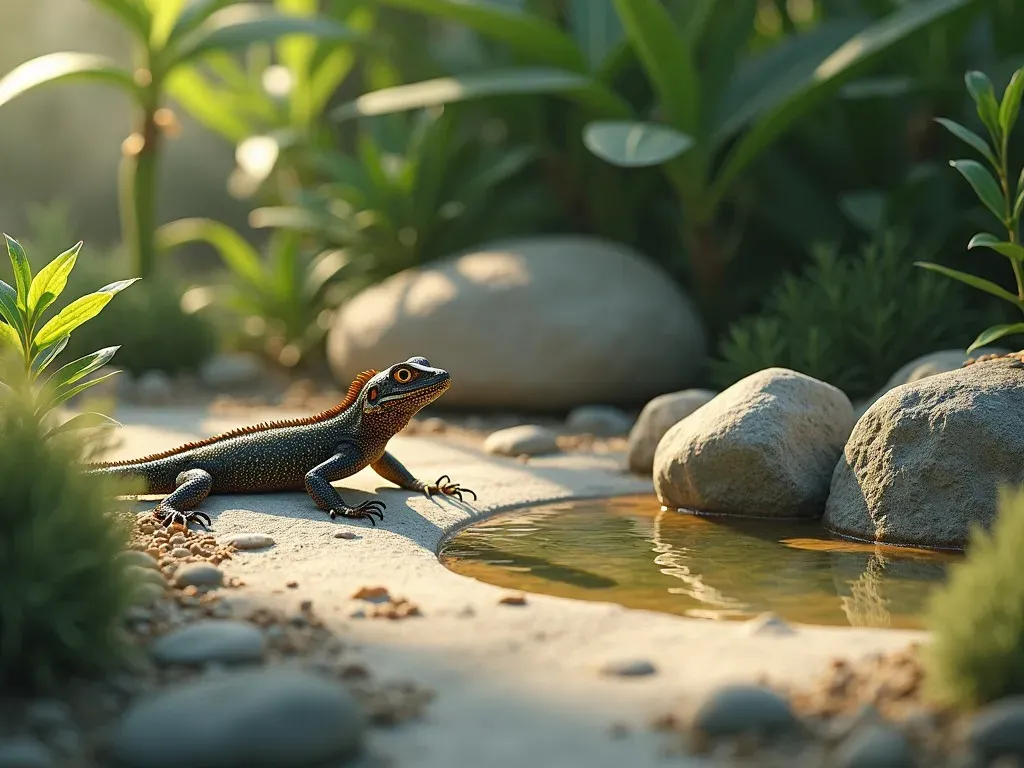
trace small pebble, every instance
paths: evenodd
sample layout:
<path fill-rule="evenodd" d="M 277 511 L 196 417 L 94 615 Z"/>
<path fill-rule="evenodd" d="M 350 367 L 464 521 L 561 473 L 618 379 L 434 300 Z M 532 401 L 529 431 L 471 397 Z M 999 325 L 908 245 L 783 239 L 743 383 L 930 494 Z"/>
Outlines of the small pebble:
<path fill-rule="evenodd" d="M 172 557 L 181 558 L 187 557 L 192 554 L 189 549 L 182 547 L 178 547 L 173 549 L 172 549 L 170 553 Z"/>
<path fill-rule="evenodd" d="M 151 568 L 134 565 L 129 565 L 126 569 L 131 578 L 140 583 L 152 583 L 164 587 L 166 583 L 164 578 L 160 571 Z"/>
<path fill-rule="evenodd" d="M 187 539 L 185 535 L 180 533 L 178 533 L 170 537 L 169 542 L 172 546 L 180 545 L 186 543 Z"/>
<path fill-rule="evenodd" d="M 286 585 L 287 588 L 292 589 L 298 588 L 299 585 L 297 581 L 292 580 L 287 582 Z"/>
<path fill-rule="evenodd" d="M 766 612 L 748 621 L 743 625 L 745 630 L 751 635 L 780 636 L 791 635 L 795 633 L 795 629 L 779 616 L 771 612 Z"/>
<path fill-rule="evenodd" d="M 157 559 L 150 553 L 136 550 L 127 550 L 120 555 L 121 559 L 128 565 L 144 568 L 153 569 L 158 569 Z"/>
<path fill-rule="evenodd" d="M 831 764 L 838 768 L 913 768 L 915 761 L 912 747 L 905 735 L 890 725 L 870 725 L 855 732 L 841 744 L 834 754 Z"/>
<path fill-rule="evenodd" d="M 359 705 L 342 685 L 296 670 L 272 668 L 241 672 L 227 672 L 138 700 L 121 719 L 111 741 L 112 760 L 116 765 L 170 768 L 193 765 L 205 768 L 275 768 L 279 766 L 345 765 L 362 751 L 367 722 Z M 201 727 L 193 728 L 186 736 L 177 728 L 168 726 L 184 718 L 201 713 Z"/>
<path fill-rule="evenodd" d="M 334 534 L 334 537 L 340 539 L 352 540 L 357 538 L 357 534 L 351 531 L 343 530 L 344 531 L 339 531 Z"/>
<path fill-rule="evenodd" d="M 264 653 L 264 636 L 260 629 L 245 622 L 229 620 L 204 619 L 171 632 L 155 640 L 150 647 L 150 654 L 157 663 L 168 664 L 198 665 L 214 661 L 229 664 L 260 661 Z"/>
<path fill-rule="evenodd" d="M 693 728 L 712 738 L 733 737 L 746 733 L 757 733 L 765 735 L 773 735 L 798 729 L 799 723 L 787 700 L 769 689 L 752 685 L 738 684 L 723 687 L 714 692 L 701 704 L 694 717 Z"/>
<path fill-rule="evenodd" d="M 146 582 L 136 585 L 132 592 L 133 604 L 137 606 L 144 606 L 148 607 L 152 606 L 166 594 L 166 585 L 160 585 L 153 583 Z"/>
<path fill-rule="evenodd" d="M 535 456 L 557 452 L 559 449 L 555 433 L 548 429 L 537 425 L 521 425 L 499 430 L 492 433 L 486 438 L 483 448 L 486 453 L 515 457 L 521 455 Z"/>
<path fill-rule="evenodd" d="M 499 604 L 515 606 L 523 606 L 527 604 L 525 596 L 521 595 L 507 595 L 498 600 Z"/>
<path fill-rule="evenodd" d="M 175 575 L 175 584 L 179 587 L 195 586 L 197 587 L 214 588 L 222 586 L 224 579 L 224 573 L 217 567 L 207 563 L 196 563 L 183 566 Z"/>
<path fill-rule="evenodd" d="M 221 539 L 219 543 L 223 545 L 231 545 L 240 550 L 256 550 L 266 548 L 275 545 L 275 541 L 271 536 L 260 533 L 241 533 L 232 535 Z"/>
<path fill-rule="evenodd" d="M 973 718 L 968 729 L 968 739 L 975 752 L 985 761 L 990 761 L 1006 756 L 1024 758 L 1024 695 L 1016 695 L 999 700 L 980 710 Z"/>
<path fill-rule="evenodd" d="M 364 600 L 372 602 L 386 602 L 390 600 L 390 594 L 386 587 L 380 586 L 368 587 L 364 586 L 352 594 L 352 599 Z"/>
<path fill-rule="evenodd" d="M 656 668 L 650 661 L 641 659 L 636 659 L 632 660 L 618 660 L 609 662 L 602 666 L 601 670 L 602 674 L 616 676 L 626 676 L 630 677 L 651 675 L 656 673 Z"/>
<path fill-rule="evenodd" d="M 569 413 L 566 419 L 566 429 L 572 432 L 589 434 L 599 437 L 610 437 L 627 435 L 633 424 L 633 419 L 620 409 L 612 406 L 598 405 L 577 407 Z"/>
<path fill-rule="evenodd" d="M 45 745 L 35 739 L 27 737 L 15 737 L 11 738 L 0 739 L 0 768 L 51 768 L 54 764 L 52 755 Z"/>

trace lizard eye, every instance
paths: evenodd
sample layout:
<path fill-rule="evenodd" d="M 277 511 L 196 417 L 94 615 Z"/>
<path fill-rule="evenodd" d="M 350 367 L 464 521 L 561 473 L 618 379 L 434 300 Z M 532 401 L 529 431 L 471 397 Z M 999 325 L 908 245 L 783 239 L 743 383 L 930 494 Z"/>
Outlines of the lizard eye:
<path fill-rule="evenodd" d="M 367 393 L 368 401 L 372 404 L 377 400 L 379 392 L 377 386 L 373 386 Z"/>
<path fill-rule="evenodd" d="M 411 370 L 407 368 L 398 368 L 393 372 L 393 377 L 398 383 L 403 384 L 410 382 L 413 378 L 413 374 Z"/>

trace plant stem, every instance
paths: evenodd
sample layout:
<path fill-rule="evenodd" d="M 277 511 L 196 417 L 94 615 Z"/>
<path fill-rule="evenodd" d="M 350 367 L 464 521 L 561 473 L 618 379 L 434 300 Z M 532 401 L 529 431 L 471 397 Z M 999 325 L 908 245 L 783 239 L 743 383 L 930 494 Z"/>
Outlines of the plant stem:
<path fill-rule="evenodd" d="M 1011 194 L 1008 167 L 1008 149 L 1009 131 L 1004 131 L 1001 142 L 999 158 L 999 178 L 1006 206 L 1004 225 L 1007 229 L 1009 242 L 1017 244 L 1018 236 L 1017 229 L 1013 222 L 1013 199 Z M 1021 303 L 1018 306 L 1024 314 L 1024 276 L 1019 262 L 1015 259 L 1010 259 L 1015 278 L 1018 298 Z"/>
<path fill-rule="evenodd" d="M 156 170 L 162 132 L 156 122 L 160 99 L 160 84 L 149 72 L 151 80 L 143 92 L 141 116 L 136 129 L 123 144 L 120 186 L 120 212 L 122 223 L 122 234 L 124 241 L 131 249 L 135 275 L 144 278 L 152 277 L 155 263 Z"/>

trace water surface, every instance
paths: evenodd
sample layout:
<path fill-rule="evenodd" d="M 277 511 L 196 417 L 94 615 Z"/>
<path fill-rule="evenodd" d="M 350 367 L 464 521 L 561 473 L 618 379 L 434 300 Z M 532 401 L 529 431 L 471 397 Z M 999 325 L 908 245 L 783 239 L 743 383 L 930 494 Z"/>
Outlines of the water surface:
<path fill-rule="evenodd" d="M 635 608 L 709 619 L 746 619 L 770 610 L 793 622 L 830 625 L 919 628 L 930 591 L 945 579 L 947 566 L 962 555 L 856 543 L 830 537 L 817 522 L 736 521 L 662 510 L 653 495 L 622 498 L 559 503 L 498 515 L 464 529 L 442 546 L 441 562 L 452 571 L 503 587 L 576 599 L 612 602 Z"/>

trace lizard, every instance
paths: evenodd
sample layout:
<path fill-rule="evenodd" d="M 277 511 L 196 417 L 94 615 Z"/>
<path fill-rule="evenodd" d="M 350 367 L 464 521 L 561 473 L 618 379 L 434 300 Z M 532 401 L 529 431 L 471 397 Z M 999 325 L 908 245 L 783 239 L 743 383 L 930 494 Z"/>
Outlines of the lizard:
<path fill-rule="evenodd" d="M 384 479 L 406 490 L 463 499 L 463 494 L 477 495 L 444 475 L 431 484 L 418 479 L 386 448 L 390 439 L 405 427 L 418 411 L 441 396 L 452 385 L 449 371 L 431 366 L 425 358 L 416 356 L 381 371 L 370 369 L 357 375 L 340 404 L 312 416 L 245 426 L 137 459 L 87 463 L 86 473 L 141 480 L 145 494 L 167 494 L 152 512 L 155 519 L 165 527 L 176 523 L 187 527 L 194 522 L 207 531 L 213 525 L 209 516 L 196 508 L 211 494 L 258 493 L 305 490 L 317 507 L 335 518 L 365 519 L 376 525 L 375 516 L 382 521 L 385 503 L 377 498 L 350 506 L 331 483 L 349 477 L 369 465 Z"/>

